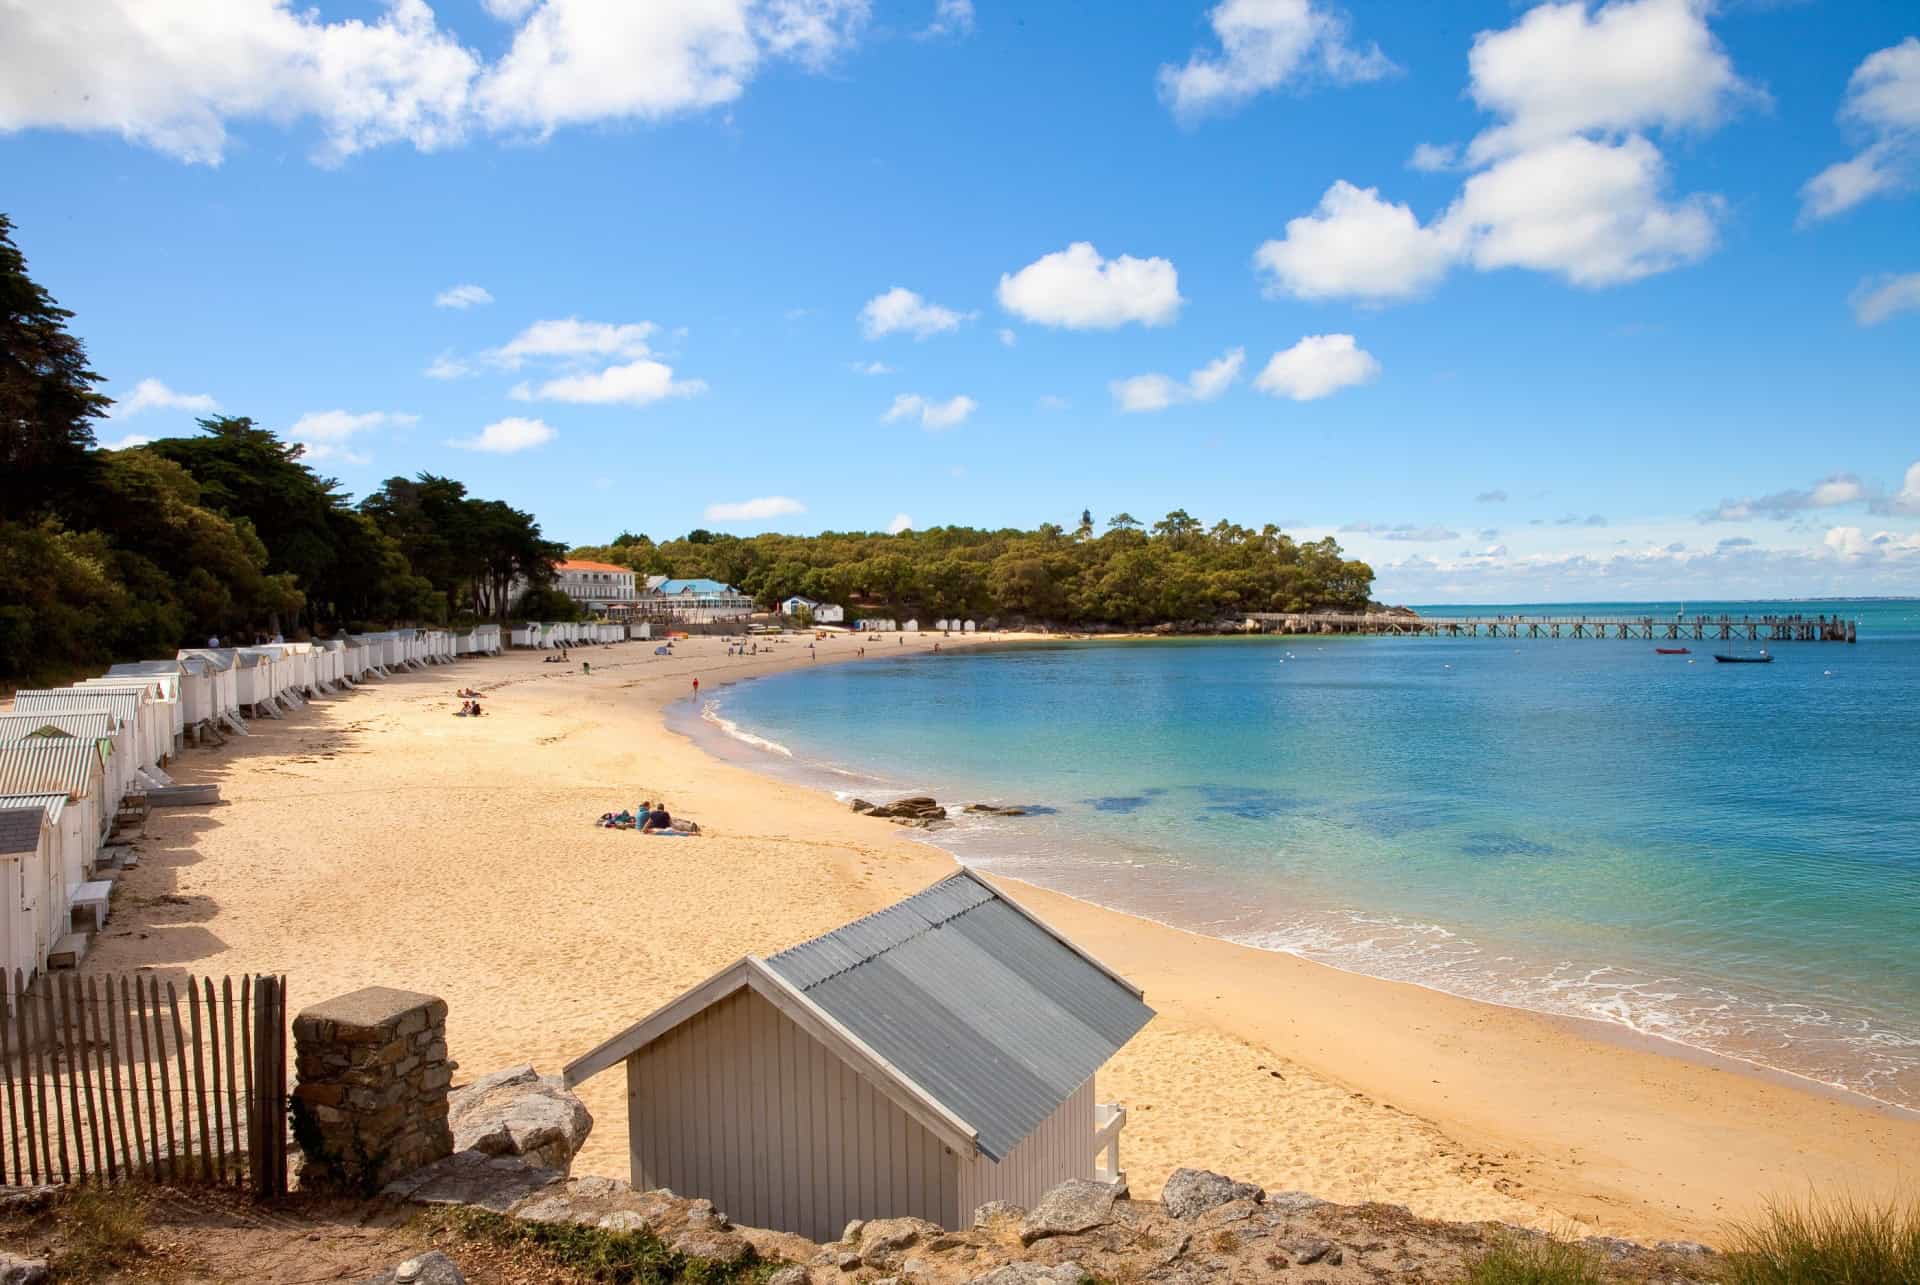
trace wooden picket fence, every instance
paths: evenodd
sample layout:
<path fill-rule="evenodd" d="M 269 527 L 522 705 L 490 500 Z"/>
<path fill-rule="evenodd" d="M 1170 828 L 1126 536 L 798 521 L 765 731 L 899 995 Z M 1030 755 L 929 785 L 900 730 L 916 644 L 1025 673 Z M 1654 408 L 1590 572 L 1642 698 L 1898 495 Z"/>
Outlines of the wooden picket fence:
<path fill-rule="evenodd" d="M 287 1084 L 285 978 L 252 976 L 184 980 L 186 1023 L 178 986 L 150 975 L 49 974 L 29 981 L 16 972 L 0 1026 L 0 1087 L 6 1098 L 0 1120 L 0 1180 L 18 1184 L 143 1180 L 173 1184 L 245 1184 L 263 1198 L 286 1194 Z"/>

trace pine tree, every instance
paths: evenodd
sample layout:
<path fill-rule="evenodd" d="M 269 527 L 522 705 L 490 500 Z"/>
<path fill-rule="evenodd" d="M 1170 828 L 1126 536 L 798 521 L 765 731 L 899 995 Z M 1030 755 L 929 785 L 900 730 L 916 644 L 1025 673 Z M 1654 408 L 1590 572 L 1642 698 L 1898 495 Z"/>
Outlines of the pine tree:
<path fill-rule="evenodd" d="M 0 520 L 14 520 L 45 511 L 58 512 L 79 491 L 90 471 L 88 448 L 94 444 L 93 420 L 102 417 L 112 401 L 92 388 L 101 378 L 88 368 L 84 347 L 65 327 L 72 313 L 58 306 L 48 292 L 28 276 L 25 259 L 12 241 L 12 221 L 0 214 Z"/>

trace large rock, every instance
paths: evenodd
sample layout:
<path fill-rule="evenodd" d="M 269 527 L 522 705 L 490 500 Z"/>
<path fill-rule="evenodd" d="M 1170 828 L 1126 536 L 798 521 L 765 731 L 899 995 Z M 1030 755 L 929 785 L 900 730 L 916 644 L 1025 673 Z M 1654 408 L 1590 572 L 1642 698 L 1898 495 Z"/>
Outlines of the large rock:
<path fill-rule="evenodd" d="M 1182 1219 L 1194 1218 L 1218 1206 L 1236 1200 L 1249 1199 L 1259 1203 L 1265 1199 L 1265 1191 L 1255 1184 L 1236 1181 L 1215 1172 L 1180 1167 L 1169 1177 L 1163 1189 L 1162 1205 L 1169 1216 Z"/>
<path fill-rule="evenodd" d="M 966 1285 L 1081 1285 L 1087 1275 L 1079 1264 L 1069 1261 L 1051 1267 L 1029 1262 L 1018 1262 L 1006 1264 L 969 1280 Z"/>
<path fill-rule="evenodd" d="M 1027 1245 L 1048 1237 L 1077 1234 L 1109 1222 L 1117 1193 L 1111 1185 L 1087 1180 L 1070 1180 L 1050 1189 L 1022 1223 L 1019 1239 Z"/>
<path fill-rule="evenodd" d="M 51 1280 L 49 1267 L 44 1259 L 24 1257 L 0 1250 L 0 1285 L 43 1285 Z"/>
<path fill-rule="evenodd" d="M 518 1157 L 532 1165 L 565 1173 L 593 1127 L 593 1119 L 579 1098 L 565 1088 L 559 1077 L 540 1077 L 529 1064 L 490 1074 L 451 1094 L 447 1105 L 455 1152 L 472 1150 L 491 1156 Z"/>
<path fill-rule="evenodd" d="M 442 1252 L 434 1250 L 407 1260 L 395 1268 L 369 1279 L 363 1285 L 466 1285 L 465 1279 L 455 1264 Z"/>
<path fill-rule="evenodd" d="M 863 1263 L 875 1268 L 890 1266 L 903 1251 L 912 1246 L 942 1235 L 942 1229 L 933 1223 L 913 1217 L 899 1217 L 867 1221 L 863 1226 L 857 1243 Z"/>
<path fill-rule="evenodd" d="M 946 809 L 930 796 L 909 796 L 871 809 L 867 814 L 875 817 L 914 820 L 939 820 L 947 818 Z"/>
<path fill-rule="evenodd" d="M 433 1205 L 471 1205 L 504 1214 L 519 1201 L 565 1180 L 561 1171 L 530 1166 L 518 1157 L 492 1157 L 473 1151 L 457 1152 L 388 1185 L 383 1194 L 415 1203 Z"/>

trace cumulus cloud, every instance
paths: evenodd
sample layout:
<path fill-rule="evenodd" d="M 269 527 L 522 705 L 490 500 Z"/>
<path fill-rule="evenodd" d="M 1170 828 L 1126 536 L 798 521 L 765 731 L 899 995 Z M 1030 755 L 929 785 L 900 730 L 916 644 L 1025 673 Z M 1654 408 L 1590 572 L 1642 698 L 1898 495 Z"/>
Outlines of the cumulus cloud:
<path fill-rule="evenodd" d="M 649 338 L 659 330 L 654 322 L 610 323 L 565 318 L 535 321 L 507 343 L 489 354 L 494 363 L 516 369 L 529 359 L 641 358 L 650 355 Z"/>
<path fill-rule="evenodd" d="M 443 352 L 435 358 L 422 370 L 422 374 L 429 378 L 445 381 L 463 378 L 476 373 L 473 365 L 450 352 Z"/>
<path fill-rule="evenodd" d="M 1618 0 L 1595 8 L 1576 0 L 1536 6 L 1508 28 L 1478 34 L 1469 57 L 1469 97 L 1498 119 L 1466 145 L 1422 143 L 1410 161 L 1417 169 L 1442 170 L 1462 162 L 1473 171 L 1448 207 L 1425 223 L 1408 207 L 1341 179 L 1328 189 L 1315 213 L 1288 221 L 1285 236 L 1263 243 L 1254 257 L 1272 292 L 1310 299 L 1339 297 L 1384 302 L 1418 296 L 1460 265 L 1486 271 L 1515 267 L 1555 274 L 1576 285 L 1596 287 L 1625 283 L 1696 262 L 1714 250 L 1725 204 L 1716 194 L 1669 195 L 1666 161 L 1646 131 L 1705 131 L 1762 94 L 1739 76 L 1706 23 L 1707 8 L 1696 0 Z"/>
<path fill-rule="evenodd" d="M 887 525 L 886 530 L 889 534 L 898 534 L 913 528 L 914 522 L 910 515 L 903 512 L 896 514 Z"/>
<path fill-rule="evenodd" d="M 672 367 L 653 359 L 643 359 L 628 363 L 613 365 L 598 371 L 561 376 L 538 384 L 520 383 L 508 393 L 516 400 L 549 400 L 576 403 L 644 406 L 669 397 L 690 397 L 706 391 L 707 385 L 699 379 L 675 380 Z"/>
<path fill-rule="evenodd" d="M 1864 327 L 1878 325 L 1901 313 L 1920 309 L 1920 272 L 1901 275 L 1887 275 L 1863 280 L 1849 298 L 1857 324 Z"/>
<path fill-rule="evenodd" d="M 1508 493 L 1501 488 L 1480 492 L 1474 499 L 1479 503 L 1505 503 L 1509 498 Z"/>
<path fill-rule="evenodd" d="M 1048 254 L 1012 274 L 1001 276 L 997 296 L 1002 308 L 1030 322 L 1072 329 L 1112 329 L 1134 321 L 1151 327 L 1173 321 L 1183 301 L 1179 293 L 1177 272 L 1170 260 L 1123 255 L 1108 261 L 1089 242 L 1074 242 L 1065 250 Z"/>
<path fill-rule="evenodd" d="M 883 418 L 884 422 L 918 419 L 924 428 L 935 431 L 953 427 L 965 421 L 977 407 L 978 403 L 967 395 L 957 395 L 943 402 L 929 399 L 918 394 L 898 394 Z"/>
<path fill-rule="evenodd" d="M 1701 515 L 1702 522 L 1740 521 L 1758 518 L 1784 519 L 1802 512 L 1858 503 L 1872 498 L 1858 475 L 1838 472 L 1804 489 L 1779 491 L 1765 496 L 1723 500 L 1715 509 Z"/>
<path fill-rule="evenodd" d="M 1602 515 L 1596 513 L 1583 516 L 1576 513 L 1567 515 L 1555 520 L 1552 525 L 1566 527 L 1603 527 L 1607 525 L 1607 519 Z"/>
<path fill-rule="evenodd" d="M 1897 44 L 1870 54 L 1851 75 L 1839 115 L 1843 127 L 1866 144 L 1853 157 L 1829 166 L 1803 185 L 1801 218 L 1804 223 L 1832 217 L 1876 196 L 1911 188 L 1920 169 L 1920 38 L 1910 36 Z"/>
<path fill-rule="evenodd" d="M 440 292 L 435 299 L 435 305 L 440 308 L 465 309 L 494 302 L 490 291 L 476 284 L 460 284 Z"/>
<path fill-rule="evenodd" d="M 473 437 L 449 440 L 446 444 L 460 449 L 499 454 L 511 454 L 543 445 L 557 435 L 556 430 L 537 418 L 508 417 L 486 425 Z"/>
<path fill-rule="evenodd" d="M 851 363 L 851 369 L 856 373 L 868 376 L 879 376 L 893 373 L 893 368 L 879 361 L 872 361 L 868 362 L 857 362 Z"/>
<path fill-rule="evenodd" d="M 333 460 L 351 464 L 369 463 L 369 457 L 352 449 L 349 444 L 351 439 L 370 430 L 386 427 L 407 427 L 418 423 L 420 416 L 411 413 L 378 411 L 356 413 L 335 409 L 304 414 L 286 430 L 286 437 L 302 446 L 306 457 L 312 461 Z"/>
<path fill-rule="evenodd" d="M 1314 400 L 1328 396 L 1344 388 L 1365 384 L 1378 376 L 1381 366 L 1371 354 L 1358 347 L 1354 337 L 1345 333 L 1305 336 L 1290 348 L 1276 353 L 1254 381 L 1254 386 L 1262 392 L 1299 401 Z"/>
<path fill-rule="evenodd" d="M 1112 381 L 1110 388 L 1116 407 L 1124 412 L 1148 412 L 1164 409 L 1178 402 L 1210 401 L 1224 393 L 1241 375 L 1245 360 L 1245 348 L 1236 347 L 1191 373 L 1186 381 L 1177 381 L 1164 374 L 1153 373 Z"/>
<path fill-rule="evenodd" d="M 735 502 L 721 502 L 710 504 L 704 510 L 705 520 L 720 522 L 747 521 L 760 521 L 778 517 L 801 514 L 806 511 L 805 505 L 790 497 L 776 495 Z"/>
<path fill-rule="evenodd" d="M 456 145 L 477 131 L 543 136 L 569 124 L 661 119 L 732 102 L 769 60 L 788 60 L 818 70 L 857 40 L 869 16 L 869 0 L 704 0 L 699 4 L 632 5 L 593 0 L 486 0 L 489 13 L 516 25 L 504 55 L 492 62 L 440 27 L 427 0 L 387 0 L 372 17 L 330 21 L 295 0 L 227 0 L 219 4 L 166 4 L 121 0 L 65 0 L 15 7 L 0 49 L 0 131 L 40 128 L 113 133 L 186 162 L 218 164 L 229 148 L 228 126 L 241 122 L 310 123 L 321 135 L 313 157 L 335 164 L 364 149 L 403 142 L 425 151 Z"/>
<path fill-rule="evenodd" d="M 1344 84 L 1376 80 L 1399 70 L 1371 41 L 1363 49 L 1350 41 L 1346 20 L 1314 0 L 1223 0 L 1207 16 L 1219 46 L 1218 53 L 1196 51 L 1183 66 L 1162 65 L 1158 75 L 1160 97 L 1177 116 L 1190 121 L 1213 111 L 1232 108 L 1263 92 L 1315 80 Z"/>
<path fill-rule="evenodd" d="M 998 330 L 997 337 L 1003 346 L 1012 347 L 1017 345 L 1017 335 L 1012 329 L 1003 327 Z"/>
<path fill-rule="evenodd" d="M 1877 512 L 1887 512 L 1920 515 L 1920 461 L 1915 461 L 1905 472 L 1902 489 L 1886 499 L 1875 502 L 1871 507 Z"/>
<path fill-rule="evenodd" d="M 211 394 L 186 394 L 175 391 L 159 379 L 147 378 L 138 382 L 129 396 L 117 400 L 110 417 L 114 419 L 125 419 L 152 409 L 181 410 L 200 413 L 218 410 L 219 404 Z"/>
<path fill-rule="evenodd" d="M 118 439 L 111 441 L 97 442 L 98 449 L 109 450 L 126 450 L 149 444 L 157 439 L 150 436 L 139 434 L 128 434 Z"/>
<path fill-rule="evenodd" d="M 924 339 L 936 334 L 956 330 L 964 319 L 961 313 L 929 302 L 913 291 L 896 286 L 868 301 L 859 314 L 863 331 L 868 339 L 876 339 L 892 333 L 910 333 L 917 339 Z"/>

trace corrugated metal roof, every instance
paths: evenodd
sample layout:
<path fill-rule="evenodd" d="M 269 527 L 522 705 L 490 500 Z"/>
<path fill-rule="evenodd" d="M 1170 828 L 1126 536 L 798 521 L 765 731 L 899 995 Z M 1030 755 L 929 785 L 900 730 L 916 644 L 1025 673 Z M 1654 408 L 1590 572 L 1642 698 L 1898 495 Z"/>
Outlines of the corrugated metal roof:
<path fill-rule="evenodd" d="M 23 794 L 0 794 L 0 807 L 15 807 L 40 808 L 47 817 L 50 824 L 58 826 L 65 806 L 68 801 L 64 794 L 52 794 L 27 793 Z"/>
<path fill-rule="evenodd" d="M 204 649 L 184 649 L 179 652 L 180 659 L 196 658 L 201 659 L 213 668 L 224 671 L 234 667 L 234 649 Z"/>
<path fill-rule="evenodd" d="M 1152 1017 L 1136 994 L 978 881 L 961 874 L 865 918 L 767 959 L 767 967 L 797 988 L 978 1133 L 981 1150 L 997 1161 L 1004 1158 Z"/>
<path fill-rule="evenodd" d="M 176 675 L 182 672 L 182 665 L 178 658 L 169 660 L 154 660 L 122 663 L 111 665 L 107 672 L 109 677 L 124 675 L 132 676 L 147 675 Z"/>
<path fill-rule="evenodd" d="M 16 713 L 110 711 L 125 722 L 135 722 L 142 702 L 151 698 L 146 692 L 132 689 L 100 688 L 63 688 L 15 692 L 13 709 Z"/>
<path fill-rule="evenodd" d="M 0 858 L 32 854 L 37 850 L 42 829 L 47 822 L 46 811 L 42 807 L 0 807 Z"/>
<path fill-rule="evenodd" d="M 114 735 L 117 721 L 112 713 L 104 711 L 39 712 L 0 715 L 0 742 L 21 740 L 42 733 L 42 729 L 51 728 L 60 735 L 110 738 Z"/>
<path fill-rule="evenodd" d="M 0 744 L 0 790 L 35 793 L 59 791 L 76 800 L 91 792 L 98 775 L 104 767 L 100 742 L 91 739 L 69 738 L 35 738 Z"/>

